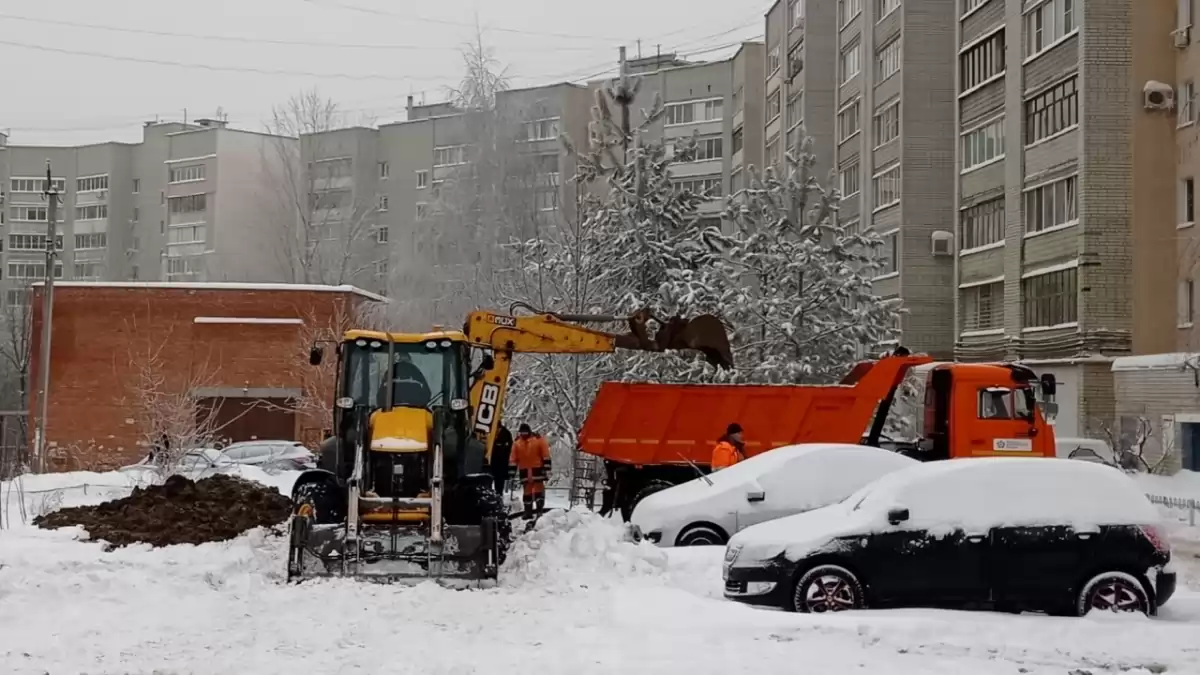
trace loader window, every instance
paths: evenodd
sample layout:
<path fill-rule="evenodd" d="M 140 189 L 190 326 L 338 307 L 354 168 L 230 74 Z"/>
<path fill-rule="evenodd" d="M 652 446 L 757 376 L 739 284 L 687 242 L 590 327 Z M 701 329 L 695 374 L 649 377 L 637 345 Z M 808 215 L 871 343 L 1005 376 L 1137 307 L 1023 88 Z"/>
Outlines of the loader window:
<path fill-rule="evenodd" d="M 345 345 L 346 372 L 344 379 L 345 395 L 353 398 L 358 403 L 375 408 L 382 407 L 387 388 L 387 378 L 390 370 L 393 377 L 393 405 L 404 407 L 425 407 L 443 402 L 446 394 L 453 398 L 466 398 L 465 383 L 458 344 L 446 348 L 428 348 L 425 343 L 394 345 L 392 368 L 388 367 L 388 350 L 385 342 L 371 341 L 363 344 L 349 343 Z M 450 382 L 444 383 L 446 359 L 450 360 Z"/>

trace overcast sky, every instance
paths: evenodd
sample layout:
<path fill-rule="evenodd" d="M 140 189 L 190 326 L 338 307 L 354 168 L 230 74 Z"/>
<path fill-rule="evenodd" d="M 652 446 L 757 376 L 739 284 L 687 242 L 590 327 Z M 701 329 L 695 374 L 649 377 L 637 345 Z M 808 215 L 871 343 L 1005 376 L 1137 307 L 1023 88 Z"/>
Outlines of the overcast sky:
<path fill-rule="evenodd" d="M 0 128 L 9 130 L 11 144 L 77 144 L 110 140 L 139 141 L 141 121 L 155 119 L 213 117 L 220 107 L 233 126 L 261 131 L 272 105 L 313 86 L 348 110 L 382 122 L 402 119 L 407 94 L 429 102 L 445 99 L 445 89 L 461 76 L 460 45 L 474 36 L 476 16 L 495 55 L 507 68 L 513 87 L 600 77 L 615 66 L 618 45 L 626 44 L 634 57 L 639 39 L 645 56 L 658 46 L 703 60 L 728 56 L 732 49 L 712 49 L 761 36 L 768 0 L 605 0 L 599 3 L 574 0 L 269 0 L 57 0 L 49 4 L 0 2 Z"/>

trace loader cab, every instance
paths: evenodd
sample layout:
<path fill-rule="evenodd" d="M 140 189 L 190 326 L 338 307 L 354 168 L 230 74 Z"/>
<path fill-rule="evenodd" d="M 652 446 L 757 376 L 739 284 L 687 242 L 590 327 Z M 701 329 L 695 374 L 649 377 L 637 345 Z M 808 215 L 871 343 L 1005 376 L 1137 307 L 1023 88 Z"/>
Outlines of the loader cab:
<path fill-rule="evenodd" d="M 931 363 L 915 367 L 909 372 L 905 384 L 909 393 L 921 404 L 913 423 L 916 446 L 912 455 L 924 461 L 971 457 L 1020 456 L 1056 457 L 1056 449 L 1052 422 L 1057 411 L 1054 399 L 1056 384 L 1052 375 L 1039 378 L 1029 369 L 1013 363 L 975 364 L 949 363 Z"/>

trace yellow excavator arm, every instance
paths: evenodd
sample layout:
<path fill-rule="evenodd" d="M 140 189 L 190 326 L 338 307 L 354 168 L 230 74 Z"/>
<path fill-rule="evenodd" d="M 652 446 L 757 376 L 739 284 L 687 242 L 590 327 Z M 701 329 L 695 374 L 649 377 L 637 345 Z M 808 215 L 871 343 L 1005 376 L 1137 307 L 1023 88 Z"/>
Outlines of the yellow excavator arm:
<path fill-rule="evenodd" d="M 489 460 L 498 429 L 498 423 L 505 398 L 513 354 L 601 354 L 623 349 L 649 351 L 692 350 L 701 352 L 710 364 L 723 368 L 732 368 L 733 362 L 730 345 L 723 323 L 714 315 L 701 315 L 689 320 L 677 316 L 660 321 L 646 308 L 628 317 L 556 314 L 536 311 L 528 315 L 504 314 L 483 310 L 468 313 L 464 329 L 468 344 L 491 351 L 492 363 L 477 376 L 470 389 L 473 433 L 484 442 Z M 630 333 L 619 334 L 602 331 L 580 324 L 626 322 Z M 660 325 L 654 337 L 649 336 L 648 323 L 652 318 Z"/>

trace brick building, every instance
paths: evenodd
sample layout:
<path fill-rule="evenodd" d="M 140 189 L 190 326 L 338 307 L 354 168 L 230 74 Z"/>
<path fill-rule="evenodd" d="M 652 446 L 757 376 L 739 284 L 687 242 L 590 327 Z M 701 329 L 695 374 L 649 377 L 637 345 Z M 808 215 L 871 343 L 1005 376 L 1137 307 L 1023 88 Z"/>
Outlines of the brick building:
<path fill-rule="evenodd" d="M 266 438 L 315 441 L 327 425 L 327 402 L 332 400 L 333 371 L 331 363 L 313 368 L 306 357 L 314 339 L 333 339 L 354 320 L 386 300 L 351 286 L 205 283 L 111 283 L 61 282 L 55 285 L 47 422 L 48 470 L 109 469 L 139 460 L 166 417 L 186 420 L 195 415 L 212 435 L 234 441 Z M 31 383 L 40 378 L 41 285 L 35 287 L 32 317 Z M 30 396 L 31 425 L 36 424 L 38 398 L 36 390 Z"/>

